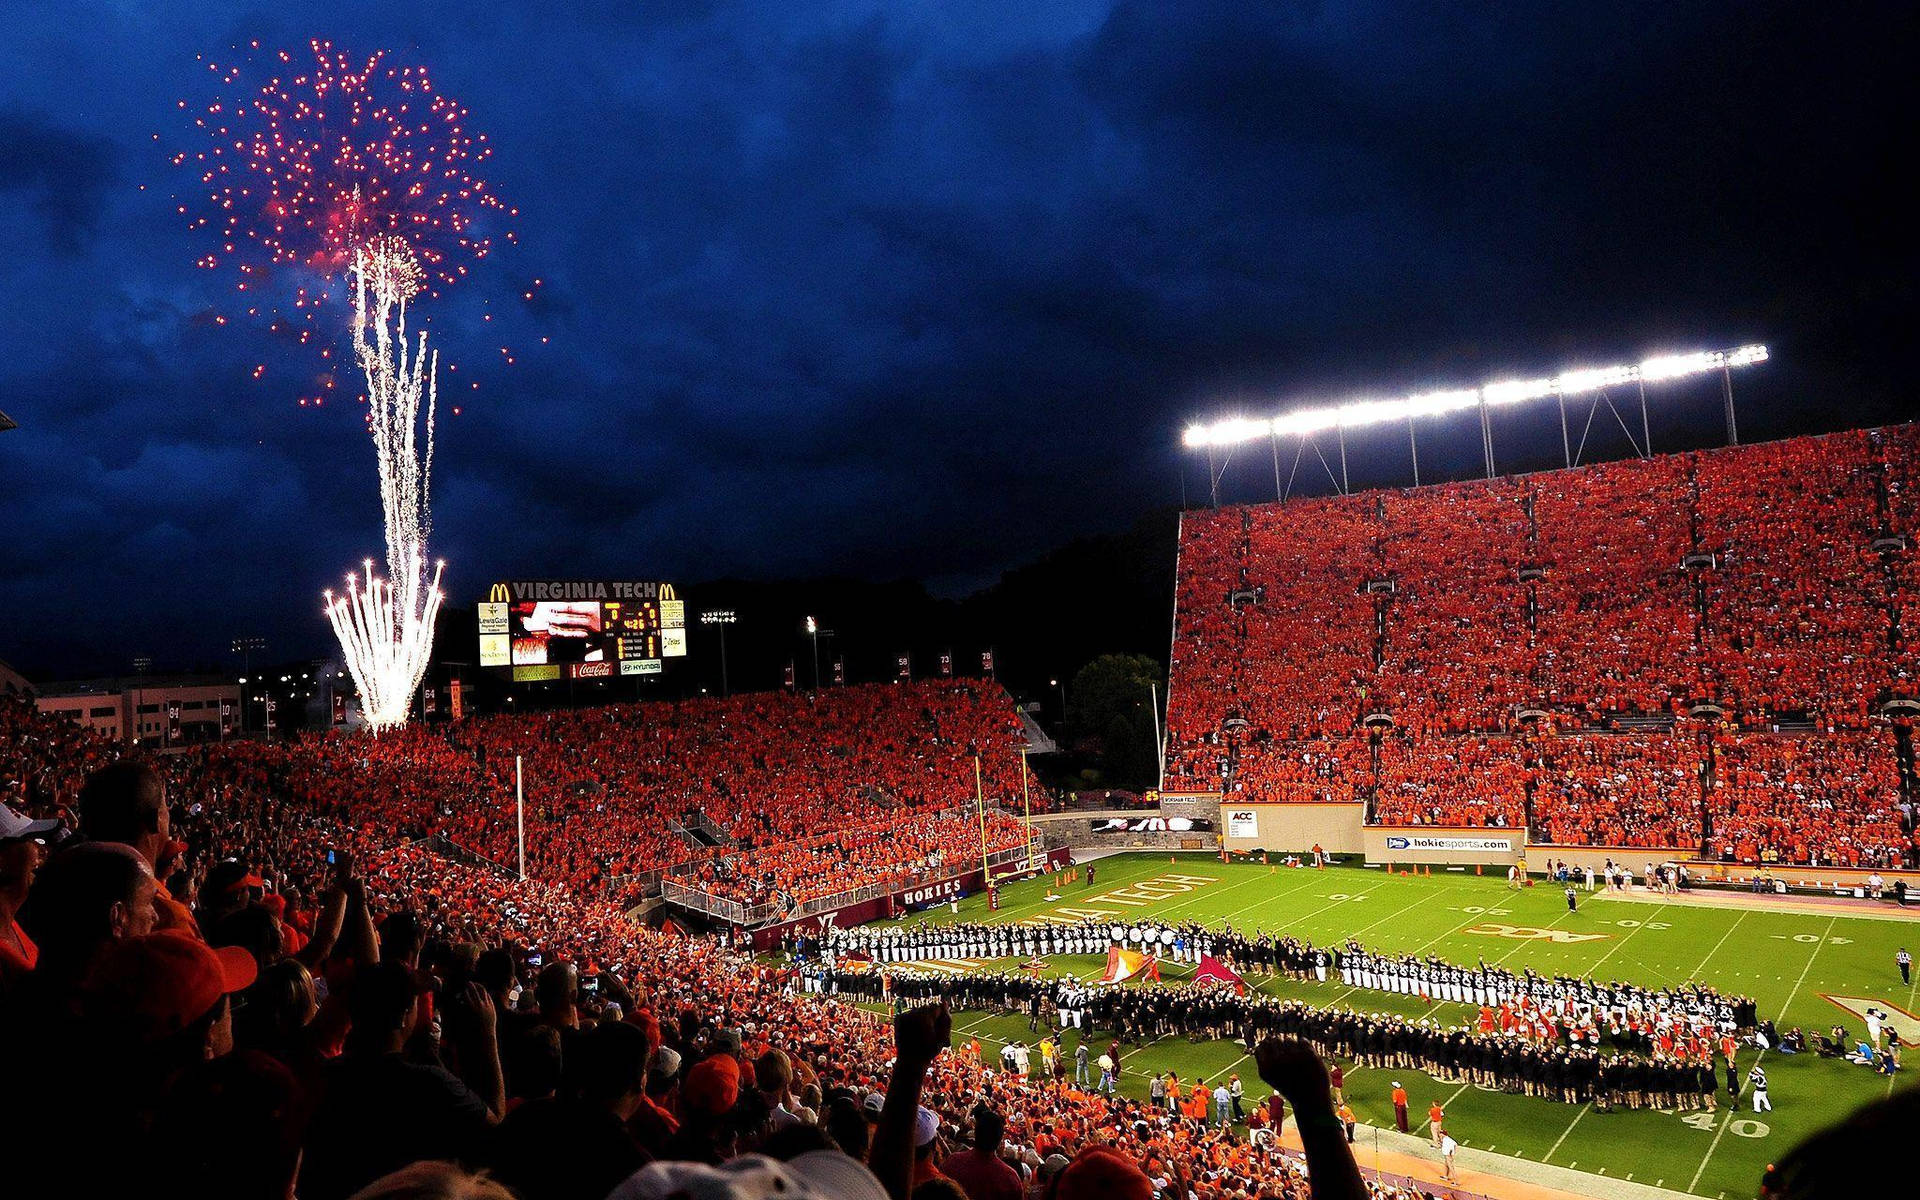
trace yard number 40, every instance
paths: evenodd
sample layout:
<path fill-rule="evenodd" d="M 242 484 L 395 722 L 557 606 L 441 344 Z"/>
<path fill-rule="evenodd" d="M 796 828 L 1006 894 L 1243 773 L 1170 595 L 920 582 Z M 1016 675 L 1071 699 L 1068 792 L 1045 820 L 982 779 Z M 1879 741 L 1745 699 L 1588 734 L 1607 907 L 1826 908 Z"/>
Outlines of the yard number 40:
<path fill-rule="evenodd" d="M 1742 1118 L 1732 1120 L 1727 1129 L 1737 1136 L 1749 1138 L 1765 1138 L 1770 1132 L 1770 1127 L 1765 1123 L 1749 1119 Z M 1697 1112 L 1681 1117 L 1683 1123 L 1693 1128 L 1706 1132 L 1713 1132 L 1717 1125 L 1715 1114 L 1708 1112 Z"/>

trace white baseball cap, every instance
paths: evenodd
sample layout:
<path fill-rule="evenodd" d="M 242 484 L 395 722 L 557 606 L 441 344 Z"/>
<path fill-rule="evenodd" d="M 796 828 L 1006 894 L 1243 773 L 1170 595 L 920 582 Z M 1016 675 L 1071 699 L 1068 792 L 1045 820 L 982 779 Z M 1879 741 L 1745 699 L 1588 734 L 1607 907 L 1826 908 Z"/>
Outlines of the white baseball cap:
<path fill-rule="evenodd" d="M 0 842 L 30 839 L 50 844 L 58 841 L 65 836 L 65 828 L 58 819 L 31 820 L 7 805 L 0 805 Z"/>
<path fill-rule="evenodd" d="M 886 1191 L 868 1168 L 838 1151 L 814 1151 L 783 1164 L 761 1155 L 745 1155 L 715 1167 L 687 1162 L 656 1162 L 641 1169 L 614 1189 L 607 1200 L 666 1200 L 670 1197 L 688 1200 L 886 1200 Z"/>

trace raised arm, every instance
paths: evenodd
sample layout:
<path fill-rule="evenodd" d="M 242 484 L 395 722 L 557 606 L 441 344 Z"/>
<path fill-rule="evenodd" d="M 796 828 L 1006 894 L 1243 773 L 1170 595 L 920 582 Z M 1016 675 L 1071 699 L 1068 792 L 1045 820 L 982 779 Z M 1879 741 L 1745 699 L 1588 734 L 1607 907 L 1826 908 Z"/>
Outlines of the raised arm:
<path fill-rule="evenodd" d="M 895 1019 L 896 1061 L 888 1084 L 883 1109 L 871 1143 L 869 1165 L 885 1187 L 891 1200 L 908 1200 L 912 1187 L 913 1131 L 928 1068 L 950 1044 L 952 1027 L 950 1011 L 944 1003 L 903 1010 Z"/>
<path fill-rule="evenodd" d="M 1366 1200 L 1366 1188 L 1345 1137 L 1344 1126 L 1335 1113 L 1327 1070 L 1318 1055 L 1302 1041 L 1269 1038 L 1259 1044 L 1254 1054 L 1261 1079 L 1293 1105 L 1308 1167 L 1309 1181 L 1314 1200 Z"/>

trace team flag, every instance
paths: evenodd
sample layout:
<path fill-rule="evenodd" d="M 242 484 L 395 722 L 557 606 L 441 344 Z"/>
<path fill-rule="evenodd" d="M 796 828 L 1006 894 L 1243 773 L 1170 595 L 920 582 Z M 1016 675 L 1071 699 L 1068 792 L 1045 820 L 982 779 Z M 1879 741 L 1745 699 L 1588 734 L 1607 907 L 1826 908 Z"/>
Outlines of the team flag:
<path fill-rule="evenodd" d="M 1134 977 L 1142 971 L 1146 964 L 1146 958 L 1144 954 L 1124 949 L 1117 945 L 1110 946 L 1105 972 L 1102 981 L 1108 983 L 1121 982 Z"/>
<path fill-rule="evenodd" d="M 1157 957 L 1124 949 L 1117 945 L 1111 945 L 1103 982 L 1122 982 L 1137 976 L 1158 981 L 1160 977 Z"/>
<path fill-rule="evenodd" d="M 1233 985 L 1237 995 L 1247 992 L 1247 985 L 1242 977 L 1227 966 L 1209 954 L 1203 954 L 1194 977 L 1196 983 L 1214 982 Z"/>

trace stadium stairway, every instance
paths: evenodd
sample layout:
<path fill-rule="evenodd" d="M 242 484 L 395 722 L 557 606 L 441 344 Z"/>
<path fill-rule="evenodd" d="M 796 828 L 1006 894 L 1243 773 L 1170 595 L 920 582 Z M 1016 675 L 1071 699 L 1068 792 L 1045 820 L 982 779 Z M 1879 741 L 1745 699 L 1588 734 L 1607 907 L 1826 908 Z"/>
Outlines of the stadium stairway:
<path fill-rule="evenodd" d="M 1059 746 L 1041 727 L 1031 714 L 1023 708 L 1016 708 L 1021 723 L 1022 733 L 1026 740 L 1026 749 L 1029 755 L 1053 754 L 1058 752 Z"/>
<path fill-rule="evenodd" d="M 703 812 L 696 812 L 688 822 L 683 824 L 670 818 L 668 822 L 669 829 L 695 849 L 706 849 L 735 846 L 735 841 L 726 831 Z"/>

